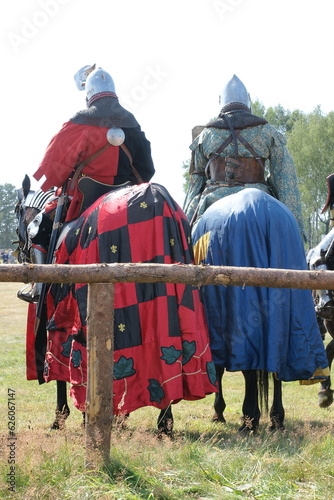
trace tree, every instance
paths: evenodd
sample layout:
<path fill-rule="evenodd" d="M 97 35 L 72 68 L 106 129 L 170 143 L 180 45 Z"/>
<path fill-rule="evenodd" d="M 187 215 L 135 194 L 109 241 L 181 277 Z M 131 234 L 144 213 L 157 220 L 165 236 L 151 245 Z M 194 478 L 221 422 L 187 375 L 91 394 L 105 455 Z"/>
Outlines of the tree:
<path fill-rule="evenodd" d="M 17 222 L 16 217 L 14 212 L 15 206 L 17 202 L 17 194 L 15 186 L 11 184 L 7 183 L 0 186 L 0 249 L 8 249 L 12 248 L 13 241 L 17 239 L 16 232 Z"/>
<path fill-rule="evenodd" d="M 321 216 L 321 210 L 325 204 L 327 196 L 327 190 L 326 177 L 334 171 L 334 111 L 325 116 L 321 110 L 320 105 L 311 113 L 303 116 L 295 122 L 294 127 L 288 135 L 288 148 L 293 157 L 297 171 L 302 201 L 302 206 L 304 219 L 308 233 L 309 245 L 313 246 L 319 242 L 324 233 L 328 233 L 329 225 L 328 216 Z"/>
<path fill-rule="evenodd" d="M 251 109 L 253 114 L 260 117 L 265 118 L 266 110 L 264 104 L 257 100 L 253 102 L 251 102 Z"/>
<path fill-rule="evenodd" d="M 252 112 L 257 115 L 263 117 L 287 137 L 288 148 L 293 158 L 297 173 L 301 195 L 303 217 L 310 247 L 316 245 L 329 228 L 329 219 L 327 215 L 321 217 L 321 210 L 325 203 L 327 195 L 327 186 L 325 180 L 328 175 L 333 172 L 334 156 L 334 113 L 329 113 L 326 117 L 322 112 L 319 105 L 311 114 L 306 114 L 297 109 L 292 111 L 286 110 L 280 105 L 266 109 L 258 100 L 252 103 Z"/>
<path fill-rule="evenodd" d="M 281 133 L 285 134 L 290 132 L 293 128 L 296 122 L 304 116 L 304 115 L 299 109 L 292 111 L 284 109 L 279 103 L 277 106 L 266 109 L 260 101 L 256 101 L 251 103 L 252 113 L 258 116 L 265 118 L 269 123 L 277 128 Z"/>

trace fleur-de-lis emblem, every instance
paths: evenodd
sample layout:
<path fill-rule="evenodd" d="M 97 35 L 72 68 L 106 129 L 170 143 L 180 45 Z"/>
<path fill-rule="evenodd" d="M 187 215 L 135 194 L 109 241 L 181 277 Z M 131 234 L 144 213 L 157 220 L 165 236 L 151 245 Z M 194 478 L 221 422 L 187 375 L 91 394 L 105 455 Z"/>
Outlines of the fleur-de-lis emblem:
<path fill-rule="evenodd" d="M 144 209 L 148 207 L 146 206 L 148 206 L 146 202 L 141 202 L 140 204 L 140 208 L 144 208 Z"/>
<path fill-rule="evenodd" d="M 173 246 L 175 245 L 175 241 L 172 237 L 169 241 L 170 241 L 170 245 Z"/>
<path fill-rule="evenodd" d="M 89 235 L 92 229 L 92 226 L 89 226 L 88 233 Z"/>
<path fill-rule="evenodd" d="M 121 324 L 118 325 L 119 330 L 120 332 L 124 332 L 125 330 L 125 325 L 121 323 Z"/>
<path fill-rule="evenodd" d="M 78 228 L 75 232 L 76 236 L 79 234 L 80 230 L 80 228 Z"/>
<path fill-rule="evenodd" d="M 116 245 L 112 245 L 110 248 L 112 253 L 116 253 L 117 251 L 117 246 Z"/>

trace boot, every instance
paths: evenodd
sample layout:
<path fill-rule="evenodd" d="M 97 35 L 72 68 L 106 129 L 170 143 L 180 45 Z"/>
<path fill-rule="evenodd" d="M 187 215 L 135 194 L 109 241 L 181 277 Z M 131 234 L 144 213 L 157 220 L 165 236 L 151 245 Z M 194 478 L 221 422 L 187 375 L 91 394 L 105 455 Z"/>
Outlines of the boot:
<path fill-rule="evenodd" d="M 22 300 L 31 303 L 37 303 L 39 299 L 40 293 L 41 293 L 42 283 L 35 283 L 27 286 L 19 290 L 17 294 L 17 297 Z M 46 259 L 46 251 L 43 246 L 36 247 L 38 246 L 32 246 L 30 250 L 30 259 L 33 264 L 44 264 Z"/>

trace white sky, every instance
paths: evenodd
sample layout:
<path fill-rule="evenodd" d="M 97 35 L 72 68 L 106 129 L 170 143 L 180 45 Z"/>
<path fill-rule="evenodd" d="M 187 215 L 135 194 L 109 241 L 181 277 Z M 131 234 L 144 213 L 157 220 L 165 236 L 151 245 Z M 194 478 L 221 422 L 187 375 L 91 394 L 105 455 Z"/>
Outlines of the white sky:
<path fill-rule="evenodd" d="M 96 63 L 112 75 L 121 104 L 134 113 L 151 144 L 156 171 L 153 181 L 164 185 L 179 204 L 183 204 L 182 163 L 190 158 L 191 128 L 205 123 L 219 112 L 218 96 L 226 81 L 235 73 L 244 82 L 253 100 L 258 99 L 267 107 L 280 104 L 286 109 L 310 112 L 319 104 L 325 113 L 334 110 L 333 97 L 334 1 L 329 0 L 169 0 L 16 0 L 5 4 L 0 22 L 2 37 L 2 75 L 0 80 L 2 127 L 0 185 L 9 182 L 19 188 L 26 172 L 32 178 L 51 138 L 70 117 L 86 106 L 84 93 L 77 90 L 72 76 L 83 65 Z"/>

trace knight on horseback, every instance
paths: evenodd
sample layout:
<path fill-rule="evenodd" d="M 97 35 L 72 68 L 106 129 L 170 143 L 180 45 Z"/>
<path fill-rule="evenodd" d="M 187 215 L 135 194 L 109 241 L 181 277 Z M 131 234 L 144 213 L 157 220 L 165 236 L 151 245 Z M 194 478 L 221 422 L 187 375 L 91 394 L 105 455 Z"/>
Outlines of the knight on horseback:
<path fill-rule="evenodd" d="M 235 74 L 224 87 L 219 99 L 221 108 L 218 117 L 210 121 L 193 141 L 190 147 L 192 154 L 192 159 L 189 172 L 191 178 L 184 204 L 184 210 L 189 220 L 195 223 L 210 205 L 219 199 L 237 192 L 248 187 L 254 187 L 273 195 L 288 207 L 297 219 L 301 234 L 304 238 L 304 229 L 296 171 L 290 154 L 286 146 L 286 138 L 264 119 L 252 114 L 250 96 L 245 86 Z"/>
<path fill-rule="evenodd" d="M 243 84 L 235 74 L 225 87 L 220 97 L 221 110 L 217 118 L 210 121 L 198 135 L 198 126 L 194 130 L 197 136 L 191 145 L 192 157 L 189 174 L 191 178 L 184 206 L 185 213 L 193 226 L 192 237 L 196 264 L 221 266 L 287 269 L 307 269 L 303 239 L 304 231 L 296 171 L 284 137 L 264 119 L 251 114 L 249 93 Z M 328 364 L 314 310 L 311 291 L 266 287 L 206 285 L 201 288 L 208 323 L 211 349 L 217 376 L 219 389 L 214 402 L 214 421 L 225 422 L 223 413 L 226 406 L 223 395 L 221 381 L 225 371 L 242 371 L 245 379 L 245 393 L 241 431 L 257 431 L 261 414 L 257 396 L 262 393 L 266 406 L 268 393 L 267 374 L 274 374 L 274 396 L 270 416 L 272 430 L 284 428 L 284 413 L 281 382 L 300 380 L 306 385 L 329 379 Z M 269 171 L 266 176 L 266 165 Z"/>
<path fill-rule="evenodd" d="M 61 193 L 64 200 L 60 223 L 74 220 L 99 197 L 117 187 L 151 181 L 155 171 L 151 154 L 151 147 L 134 115 L 121 106 L 116 95 L 114 82 L 110 74 L 100 67 L 86 65 L 73 76 L 79 90 L 85 90 L 87 109 L 78 112 L 68 121 L 64 123 L 60 131 L 53 137 L 46 150 L 43 160 L 34 174 L 34 178 L 38 181 L 45 176 L 41 189 L 51 197 L 44 210 L 40 212 L 40 203 L 33 197 L 25 202 L 27 207 L 36 208 L 39 213 L 29 222 L 28 231 L 30 239 L 30 258 L 32 262 L 40 264 L 46 263 L 46 259 L 55 211 Z M 18 292 L 18 297 L 28 302 L 38 302 L 42 285 L 37 283 Z"/>
<path fill-rule="evenodd" d="M 20 250 L 29 248 L 27 225 L 32 243 L 36 243 L 43 226 L 39 222 L 55 211 L 46 263 L 50 265 L 49 256 L 55 255 L 55 263 L 72 265 L 108 263 L 194 264 L 189 224 L 184 213 L 164 187 L 150 181 L 154 173 L 150 145 L 133 115 L 120 106 L 116 97 L 114 84 L 109 74 L 100 68 L 84 67 L 75 77 L 79 88 L 85 88 L 88 109 L 76 114 L 51 141 L 40 166 L 34 176 L 37 181 L 45 176 L 41 191 L 37 192 L 47 204 L 45 209 L 41 202 L 36 209 L 39 215 L 30 222 L 26 209 L 31 207 L 30 182 L 27 175 L 22 186 L 21 197 L 16 209 Z M 113 406 L 114 415 L 125 417 L 142 406 L 154 406 L 160 409 L 157 431 L 172 435 L 172 405 L 183 399 L 193 401 L 216 391 L 216 378 L 210 350 L 203 306 L 197 286 L 175 283 L 116 283 L 114 296 L 110 296 L 110 304 L 114 309 L 114 361 L 106 369 L 114 369 Z M 69 414 L 65 384 L 71 383 L 71 397 L 76 408 L 84 413 L 86 409 L 87 369 L 86 335 L 87 329 L 88 283 L 44 284 L 37 304 L 29 302 L 27 326 L 27 378 L 41 383 L 57 381 L 56 419 L 51 429 L 59 429 Z M 55 253 L 51 251 L 55 233 L 55 223 L 62 226 Z M 25 252 L 24 256 L 29 263 L 29 257 Z"/>

